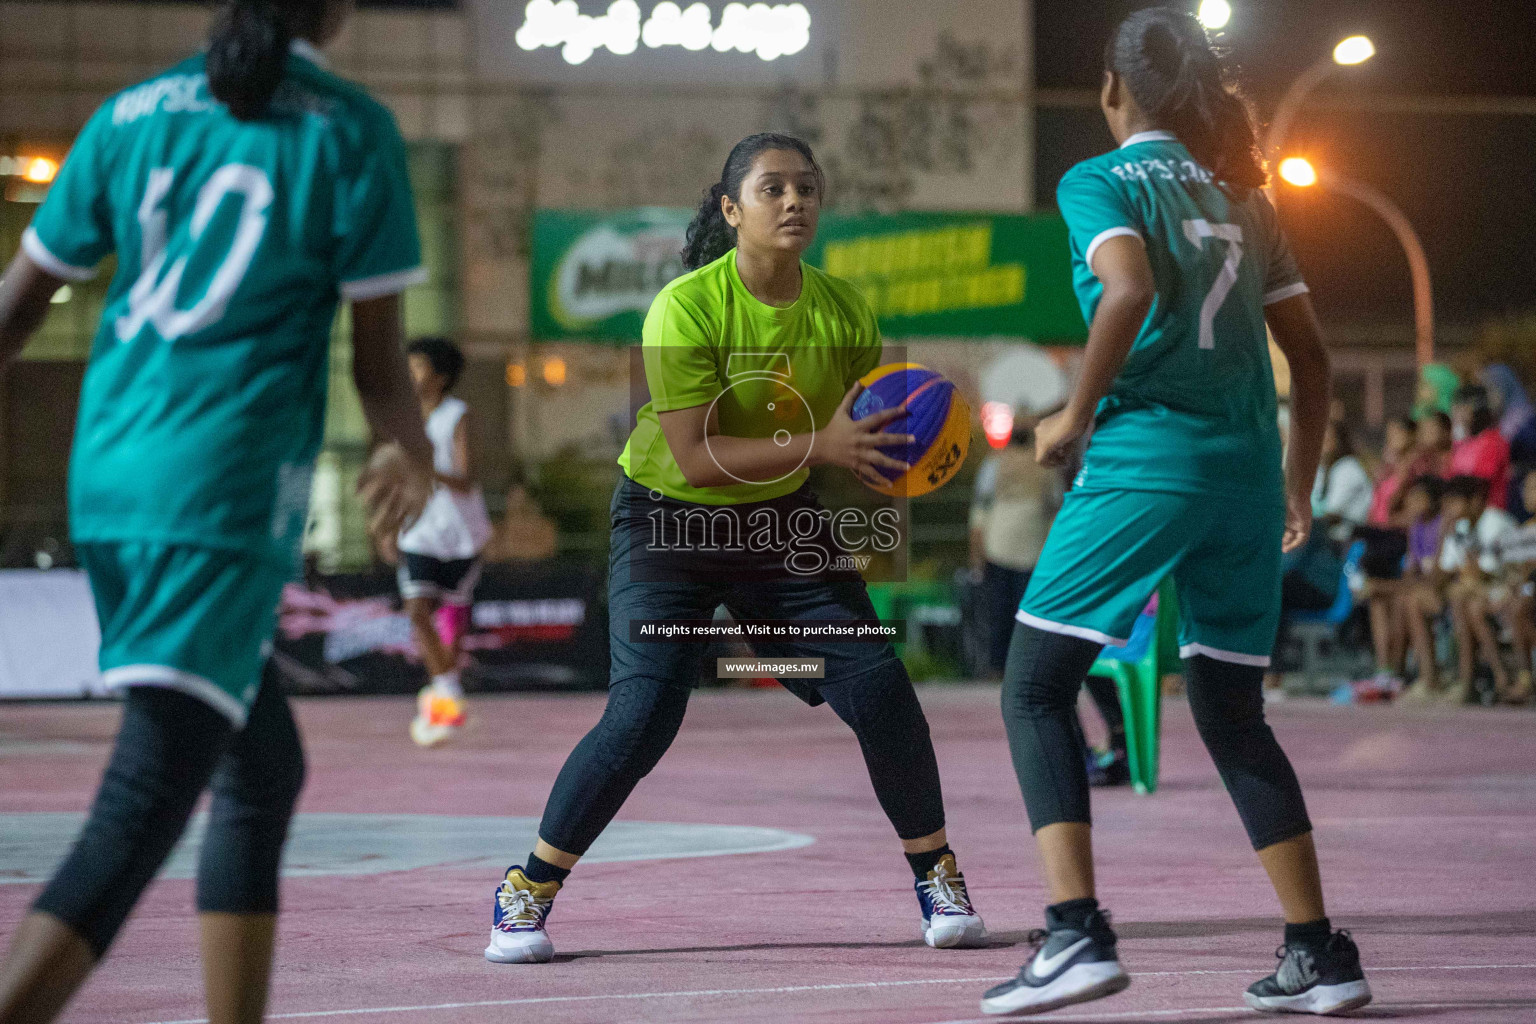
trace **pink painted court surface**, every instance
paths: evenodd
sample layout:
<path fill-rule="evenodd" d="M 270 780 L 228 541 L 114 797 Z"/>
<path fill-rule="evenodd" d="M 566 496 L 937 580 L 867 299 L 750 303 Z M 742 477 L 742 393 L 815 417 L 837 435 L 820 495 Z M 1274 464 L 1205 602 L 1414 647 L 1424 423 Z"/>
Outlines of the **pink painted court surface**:
<path fill-rule="evenodd" d="M 951 840 L 996 942 L 982 951 L 935 951 L 921 944 L 909 870 L 872 794 L 852 737 L 827 709 L 808 709 L 784 692 L 750 691 L 696 695 L 677 744 L 627 805 L 620 821 L 750 827 L 758 831 L 626 828 L 611 855 L 673 857 L 582 864 L 557 902 L 551 922 L 558 958 L 547 966 L 495 966 L 483 960 L 493 888 L 506 864 L 527 854 L 530 821 L 484 822 L 484 817 L 535 818 L 563 757 L 602 711 L 600 696 L 480 698 L 473 729 L 452 747 L 422 753 L 405 736 L 410 702 L 394 698 L 299 701 L 311 772 L 302 810 L 306 861 L 288 881 L 271 1018 L 385 1024 L 400 1022 L 824 1021 L 885 1023 L 975 1021 L 980 991 L 1018 969 L 1045 898 L 991 687 L 923 688 L 944 774 Z M 1536 715 L 1527 710 L 1344 708 L 1307 703 L 1276 706 L 1270 715 L 1308 790 L 1336 925 L 1354 930 L 1377 998 L 1359 1018 L 1491 1024 L 1536 1021 Z M 1242 988 L 1271 969 L 1279 934 L 1276 905 L 1181 701 L 1166 703 L 1163 789 L 1150 799 L 1121 791 L 1095 796 L 1101 896 L 1114 913 L 1133 987 L 1121 995 L 1042 1018 L 1087 1021 L 1231 1021 L 1260 1019 L 1242 1006 Z M 118 719 L 111 705 L 0 706 L 0 878 L 46 872 L 61 822 L 86 809 Z M 84 1024 L 195 1021 L 203 1016 L 190 881 L 168 877 L 152 887 L 106 962 L 64 1019 Z M 0 885 L 0 933 L 9 933 L 39 888 L 27 880 Z M 405 815 L 439 815 L 450 842 L 433 843 L 433 823 Z M 695 856 L 735 845 L 777 851 Z"/>

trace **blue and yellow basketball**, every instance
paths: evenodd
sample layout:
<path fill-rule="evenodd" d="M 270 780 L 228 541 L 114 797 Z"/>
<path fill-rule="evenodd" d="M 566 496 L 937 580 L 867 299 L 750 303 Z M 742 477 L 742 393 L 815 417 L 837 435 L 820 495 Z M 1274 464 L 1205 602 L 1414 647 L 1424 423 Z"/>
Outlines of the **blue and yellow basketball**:
<path fill-rule="evenodd" d="M 880 474 L 890 481 L 887 486 L 872 488 L 889 496 L 914 497 L 933 491 L 953 477 L 963 463 L 968 450 L 971 432 L 969 406 L 953 384 L 939 373 L 915 363 L 892 363 L 878 367 L 860 379 L 865 388 L 854 402 L 851 414 L 855 421 L 906 402 L 907 414 L 883 429 L 914 435 L 917 440 L 912 444 L 881 449 L 888 456 L 909 464 L 911 468 L 893 479 L 887 471 Z"/>

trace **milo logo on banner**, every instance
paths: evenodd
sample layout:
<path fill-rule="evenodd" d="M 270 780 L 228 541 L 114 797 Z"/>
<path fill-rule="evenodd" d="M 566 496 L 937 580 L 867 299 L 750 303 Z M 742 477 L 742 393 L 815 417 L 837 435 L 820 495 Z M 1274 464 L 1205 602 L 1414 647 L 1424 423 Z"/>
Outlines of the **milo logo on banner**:
<path fill-rule="evenodd" d="M 855 283 L 869 299 L 885 337 L 980 338 L 1027 338 L 1050 343 L 1082 343 L 1087 331 L 1072 285 L 1066 226 L 1060 215 L 930 212 L 869 214 L 826 211 L 821 218 L 817 240 L 804 256 L 806 262 Z M 679 255 L 693 210 L 653 208 L 615 211 L 542 209 L 535 212 L 531 268 L 531 336 L 538 341 L 582 340 L 637 344 L 650 303 L 665 284 L 684 273 Z"/>
<path fill-rule="evenodd" d="M 675 211 L 657 210 L 603 220 L 567 234 L 547 286 L 547 308 L 550 318 L 566 333 L 592 332 L 594 336 L 636 336 L 655 295 L 669 282 L 684 272 L 680 256 L 688 219 Z"/>

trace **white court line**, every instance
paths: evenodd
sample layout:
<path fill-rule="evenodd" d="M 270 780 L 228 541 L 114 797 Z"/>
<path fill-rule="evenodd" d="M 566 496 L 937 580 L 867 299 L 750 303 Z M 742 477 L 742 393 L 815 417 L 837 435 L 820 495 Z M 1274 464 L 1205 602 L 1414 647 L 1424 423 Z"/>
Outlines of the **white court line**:
<path fill-rule="evenodd" d="M 998 983 L 1014 976 L 1003 976 L 861 982 L 737 989 L 686 990 L 620 994 L 571 995 L 403 1006 L 356 1008 L 267 1014 L 267 1020 L 319 1018 L 341 1016 L 590 1001 L 638 1000 L 718 996 L 783 994 L 858 989 L 871 989 L 931 985 Z M 1494 965 L 1463 965 L 1372 967 L 1371 973 L 1397 971 L 1536 969 L 1536 964 L 1498 964 Z M 1131 972 L 1132 977 L 1160 977 L 1165 976 L 1253 974 L 1254 969 Z M 1134 1011 L 1120 1016 L 1148 1016 L 1196 1013 L 1228 1012 L 1247 1007 L 1224 1007 L 1160 1011 Z M 147 1022 L 151 1024 L 210 1024 L 207 1018 Z M 1455 1008 L 1467 1004 L 1444 1004 Z M 943 1024 L 964 1024 L 960 1020 Z"/>
<path fill-rule="evenodd" d="M 1189 1014 L 1250 1013 L 1251 1007 L 1239 1006 L 1155 1010 L 1117 1012 L 1100 1010 L 1087 1013 L 1051 1013 L 1048 1020 L 1084 1020 L 1105 1021 L 1179 1016 Z M 1410 1002 L 1384 1003 L 1372 1002 L 1372 1007 L 1376 1009 L 1393 1009 L 1397 1008 L 1419 1010 L 1442 1009 L 1519 1009 L 1523 1006 L 1489 1007 L 1485 1004 L 1461 1002 L 1424 1003 Z M 995 1024 L 999 1019 L 996 1015 L 940 1021 L 935 1024 Z"/>
<path fill-rule="evenodd" d="M 1495 964 L 1488 965 L 1395 966 L 1391 967 L 1370 966 L 1368 973 L 1375 973 L 1409 971 L 1426 971 L 1430 970 L 1449 971 L 1507 969 L 1536 969 L 1536 964 Z M 1200 975 L 1254 974 L 1255 968 L 1240 969 L 1167 971 L 1145 972 L 1128 972 L 1131 977 L 1154 977 Z"/>
<path fill-rule="evenodd" d="M 1183 1016 L 1190 1014 L 1222 1014 L 1238 1012 L 1251 1012 L 1251 1007 L 1243 1006 L 1234 1006 L 1133 1011 L 1118 1012 L 1099 1010 L 1087 1014 L 1051 1012 L 1049 1020 L 1089 1019 L 1096 1020 L 1108 1020 Z M 935 1024 L 992 1024 L 998 1020 L 997 1016 L 980 1017 L 946 1020 Z"/>
<path fill-rule="evenodd" d="M 377 1013 L 411 1012 L 465 1008 L 510 1006 L 585 1001 L 636 1000 L 733 995 L 758 995 L 945 984 L 981 984 L 1006 980 L 998 977 L 956 978 L 844 983 L 740 989 L 723 989 L 670 991 L 624 994 L 607 994 L 531 997 L 514 999 L 420 1005 L 280 1013 L 267 1013 L 266 1020 L 310 1018 Z M 153 1022 L 151 1024 L 211 1024 L 206 1018 Z"/>

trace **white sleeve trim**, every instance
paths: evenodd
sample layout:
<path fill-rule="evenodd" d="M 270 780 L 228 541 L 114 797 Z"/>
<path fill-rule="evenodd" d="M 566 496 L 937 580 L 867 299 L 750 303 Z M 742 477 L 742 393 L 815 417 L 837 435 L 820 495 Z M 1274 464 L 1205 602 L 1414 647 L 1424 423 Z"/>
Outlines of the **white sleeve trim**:
<path fill-rule="evenodd" d="M 1252 655 L 1218 649 L 1199 643 L 1192 643 L 1179 647 L 1180 658 L 1188 659 L 1198 655 L 1203 655 L 1212 659 L 1242 666 L 1268 668 L 1271 664 L 1271 657 L 1267 655 Z"/>
<path fill-rule="evenodd" d="M 1085 252 L 1085 262 L 1092 272 L 1093 258 L 1100 246 L 1112 238 L 1124 236 L 1134 237 L 1144 242 L 1140 233 L 1130 227 L 1118 226 L 1106 230 L 1097 235 L 1088 245 Z"/>
<path fill-rule="evenodd" d="M 248 714 L 246 706 L 221 688 L 206 678 L 168 666 L 151 664 L 139 664 L 111 668 L 102 673 L 103 684 L 111 691 L 136 686 L 155 686 L 174 690 L 203 701 L 230 720 L 236 729 L 244 728 Z"/>
<path fill-rule="evenodd" d="M 1074 626 L 1043 619 L 1020 610 L 1016 615 L 1016 619 L 1022 623 L 1048 632 L 1080 638 L 1108 646 L 1119 647 L 1126 647 L 1130 639 L 1118 639 L 1101 632 L 1084 627 Z"/>
<path fill-rule="evenodd" d="M 361 301 L 399 293 L 409 287 L 425 283 L 429 277 L 427 269 L 422 265 L 408 269 L 370 277 L 341 282 L 339 289 L 341 297 L 349 301 Z"/>
<path fill-rule="evenodd" d="M 57 277 L 70 281 L 79 282 L 90 280 L 96 276 L 97 270 L 93 267 L 81 267 L 70 264 L 56 257 L 44 244 L 34 228 L 29 226 L 22 235 L 22 248 L 31 259 L 43 269 Z"/>
<path fill-rule="evenodd" d="M 1265 294 L 1263 298 L 1263 305 L 1267 306 L 1300 295 L 1309 293 L 1310 289 L 1305 282 L 1297 282 L 1275 289 Z"/>

